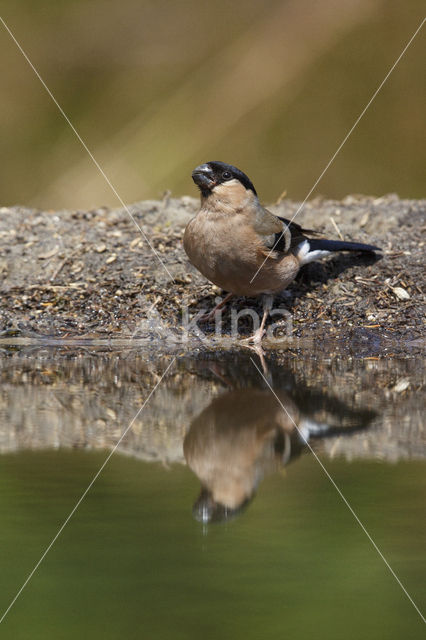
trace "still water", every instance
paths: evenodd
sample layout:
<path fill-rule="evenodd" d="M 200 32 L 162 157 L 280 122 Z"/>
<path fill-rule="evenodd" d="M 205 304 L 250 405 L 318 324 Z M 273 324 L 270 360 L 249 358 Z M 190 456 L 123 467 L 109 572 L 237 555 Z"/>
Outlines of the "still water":
<path fill-rule="evenodd" d="M 425 434 L 422 422 L 422 363 L 416 359 L 299 356 L 295 354 L 267 355 L 263 363 L 252 352 L 214 352 L 172 356 L 112 350 L 26 348 L 2 351 L 0 359 L 0 567 L 0 616 L 7 607 L 127 428 L 124 438 L 1 625 L 1 638 L 214 638 L 424 638 L 423 621 L 332 484 L 319 460 L 341 491 L 418 607 L 425 611 Z"/>

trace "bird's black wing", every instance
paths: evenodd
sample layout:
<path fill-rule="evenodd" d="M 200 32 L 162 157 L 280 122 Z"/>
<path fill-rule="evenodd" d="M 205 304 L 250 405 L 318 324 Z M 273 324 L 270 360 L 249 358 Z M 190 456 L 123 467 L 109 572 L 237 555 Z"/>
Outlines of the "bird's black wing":
<path fill-rule="evenodd" d="M 314 252 L 315 250 L 332 252 L 339 251 L 360 251 L 369 252 L 382 251 L 379 247 L 362 243 L 336 240 L 329 240 L 322 238 L 316 238 L 314 239 L 307 237 L 311 235 L 320 235 L 319 232 L 309 229 L 305 229 L 295 222 L 280 217 L 281 221 L 288 226 L 291 236 L 290 245 L 290 249 L 296 247 L 306 239 L 309 243 L 309 250 Z M 275 249 L 279 251 L 285 251 L 285 237 L 283 233 L 277 233 L 275 239 Z"/>
<path fill-rule="evenodd" d="M 286 226 L 290 232 L 290 247 L 286 241 L 285 234 L 281 232 L 275 234 L 275 239 L 274 248 L 278 251 L 287 251 L 297 246 L 307 238 L 306 234 L 310 234 L 317 235 L 318 232 L 309 229 L 305 229 L 300 225 L 283 217 L 277 216 Z"/>

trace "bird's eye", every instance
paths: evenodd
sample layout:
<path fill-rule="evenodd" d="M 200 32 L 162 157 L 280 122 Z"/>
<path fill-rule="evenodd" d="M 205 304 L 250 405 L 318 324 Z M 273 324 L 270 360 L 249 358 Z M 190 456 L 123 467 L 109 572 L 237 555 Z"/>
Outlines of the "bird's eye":
<path fill-rule="evenodd" d="M 231 172 L 227 171 L 224 171 L 222 174 L 222 179 L 225 180 L 229 180 L 233 177 L 232 176 Z"/>

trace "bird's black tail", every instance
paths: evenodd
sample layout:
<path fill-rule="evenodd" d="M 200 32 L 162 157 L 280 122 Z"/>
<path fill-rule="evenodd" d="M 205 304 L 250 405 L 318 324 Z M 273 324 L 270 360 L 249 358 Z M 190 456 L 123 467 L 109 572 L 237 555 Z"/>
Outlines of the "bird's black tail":
<path fill-rule="evenodd" d="M 369 252 L 382 251 L 379 247 L 356 242 L 350 242 L 322 239 L 313 239 L 309 238 L 309 250 L 314 251 L 318 250 L 323 251 L 328 251 L 332 252 L 337 251 L 360 251 Z"/>

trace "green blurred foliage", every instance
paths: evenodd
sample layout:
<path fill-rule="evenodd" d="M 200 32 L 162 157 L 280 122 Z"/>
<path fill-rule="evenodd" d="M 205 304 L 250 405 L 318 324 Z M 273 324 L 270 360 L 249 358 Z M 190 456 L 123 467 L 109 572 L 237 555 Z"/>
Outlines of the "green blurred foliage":
<path fill-rule="evenodd" d="M 292 199 L 304 198 L 423 18 L 424 6 L 420 0 L 320 0 L 244 0 L 208 2 L 155 0 L 27 1 L 4 1 L 3 18 L 125 202 L 160 196 L 168 188 L 176 195 L 195 192 L 189 176 L 194 165 L 216 158 L 237 164 L 252 177 L 263 201 L 275 200 L 284 189 Z M 2 164 L 0 175 L 0 204 L 28 204 L 46 208 L 116 205 L 118 201 L 3 26 L 0 25 Z M 425 38 L 423 28 L 315 191 L 334 198 L 357 192 L 377 194 L 396 192 L 403 197 L 424 197 L 425 146 L 423 142 L 426 86 L 424 70 Z"/>

